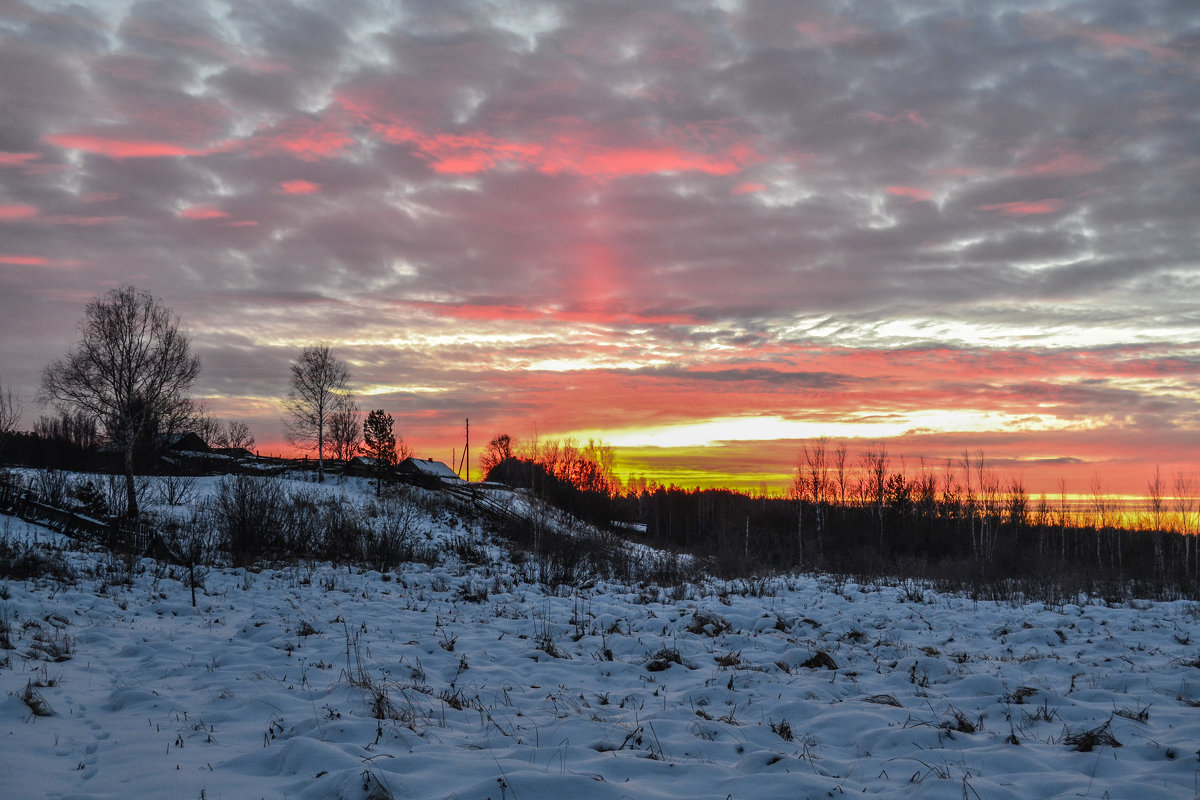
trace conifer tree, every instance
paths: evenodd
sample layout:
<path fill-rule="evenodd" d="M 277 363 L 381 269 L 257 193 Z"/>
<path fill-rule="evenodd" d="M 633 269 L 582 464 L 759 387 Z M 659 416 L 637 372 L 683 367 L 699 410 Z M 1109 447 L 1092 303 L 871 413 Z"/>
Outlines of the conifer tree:
<path fill-rule="evenodd" d="M 396 442 L 393 428 L 394 418 L 380 409 L 370 411 L 363 425 L 364 452 L 372 460 L 376 476 L 377 497 L 381 492 L 382 480 L 395 464 L 397 459 Z"/>

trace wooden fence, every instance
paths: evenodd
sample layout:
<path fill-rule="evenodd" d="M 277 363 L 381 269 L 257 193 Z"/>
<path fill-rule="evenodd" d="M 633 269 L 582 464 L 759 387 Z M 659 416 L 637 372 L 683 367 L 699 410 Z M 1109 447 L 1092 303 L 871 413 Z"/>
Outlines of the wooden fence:
<path fill-rule="evenodd" d="M 0 510 L 30 522 L 36 523 L 78 540 L 98 543 L 115 550 L 140 556 L 150 554 L 153 549 L 156 554 L 169 552 L 157 530 L 143 521 L 97 519 L 53 503 L 51 499 L 33 489 L 0 479 Z"/>

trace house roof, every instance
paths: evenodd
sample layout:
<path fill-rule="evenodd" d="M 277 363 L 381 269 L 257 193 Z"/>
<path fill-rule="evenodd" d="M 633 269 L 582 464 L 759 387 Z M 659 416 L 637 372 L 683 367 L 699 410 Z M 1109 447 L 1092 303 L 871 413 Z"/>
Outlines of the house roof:
<path fill-rule="evenodd" d="M 168 449 L 183 451 L 210 452 L 210 448 L 198 434 L 190 431 L 186 431 L 166 438 L 165 444 Z"/>
<path fill-rule="evenodd" d="M 461 480 L 456 472 L 446 464 L 432 459 L 423 459 L 411 457 L 402 462 L 401 466 L 414 471 L 422 475 L 448 480 Z"/>

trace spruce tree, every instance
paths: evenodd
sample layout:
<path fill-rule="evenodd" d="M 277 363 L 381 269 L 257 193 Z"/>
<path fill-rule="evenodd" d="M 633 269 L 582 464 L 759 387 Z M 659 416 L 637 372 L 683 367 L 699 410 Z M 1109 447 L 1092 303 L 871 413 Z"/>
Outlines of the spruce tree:
<path fill-rule="evenodd" d="M 394 420 L 392 416 L 381 409 L 370 411 L 364 423 L 363 430 L 364 448 L 366 455 L 371 458 L 376 475 L 377 497 L 381 492 L 382 481 L 385 474 L 389 472 L 396 462 L 396 441 L 393 429 Z"/>

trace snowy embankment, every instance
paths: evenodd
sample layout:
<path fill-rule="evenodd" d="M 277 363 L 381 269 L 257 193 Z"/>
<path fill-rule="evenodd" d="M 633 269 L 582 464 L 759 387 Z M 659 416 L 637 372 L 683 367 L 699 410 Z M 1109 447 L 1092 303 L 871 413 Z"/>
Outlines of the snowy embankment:
<path fill-rule="evenodd" d="M 817 576 L 653 590 L 613 585 L 556 591 L 518 582 L 516 570 L 501 558 L 484 567 L 408 565 L 389 575 L 321 565 L 209 572 L 197 609 L 169 569 L 146 561 L 128 585 L 114 584 L 105 554 L 66 552 L 78 575 L 72 582 L 0 580 L 0 612 L 5 620 L 0 651 L 0 794 L 7 798 L 458 798 L 819 798 L 839 796 L 949 798 L 1194 798 L 1200 785 L 1200 607 L 1189 603 L 1145 603 L 1134 607 L 999 605 L 892 586 L 860 586 Z M 56 540 L 45 531 L 5 517 L 3 533 L 10 540 Z"/>

